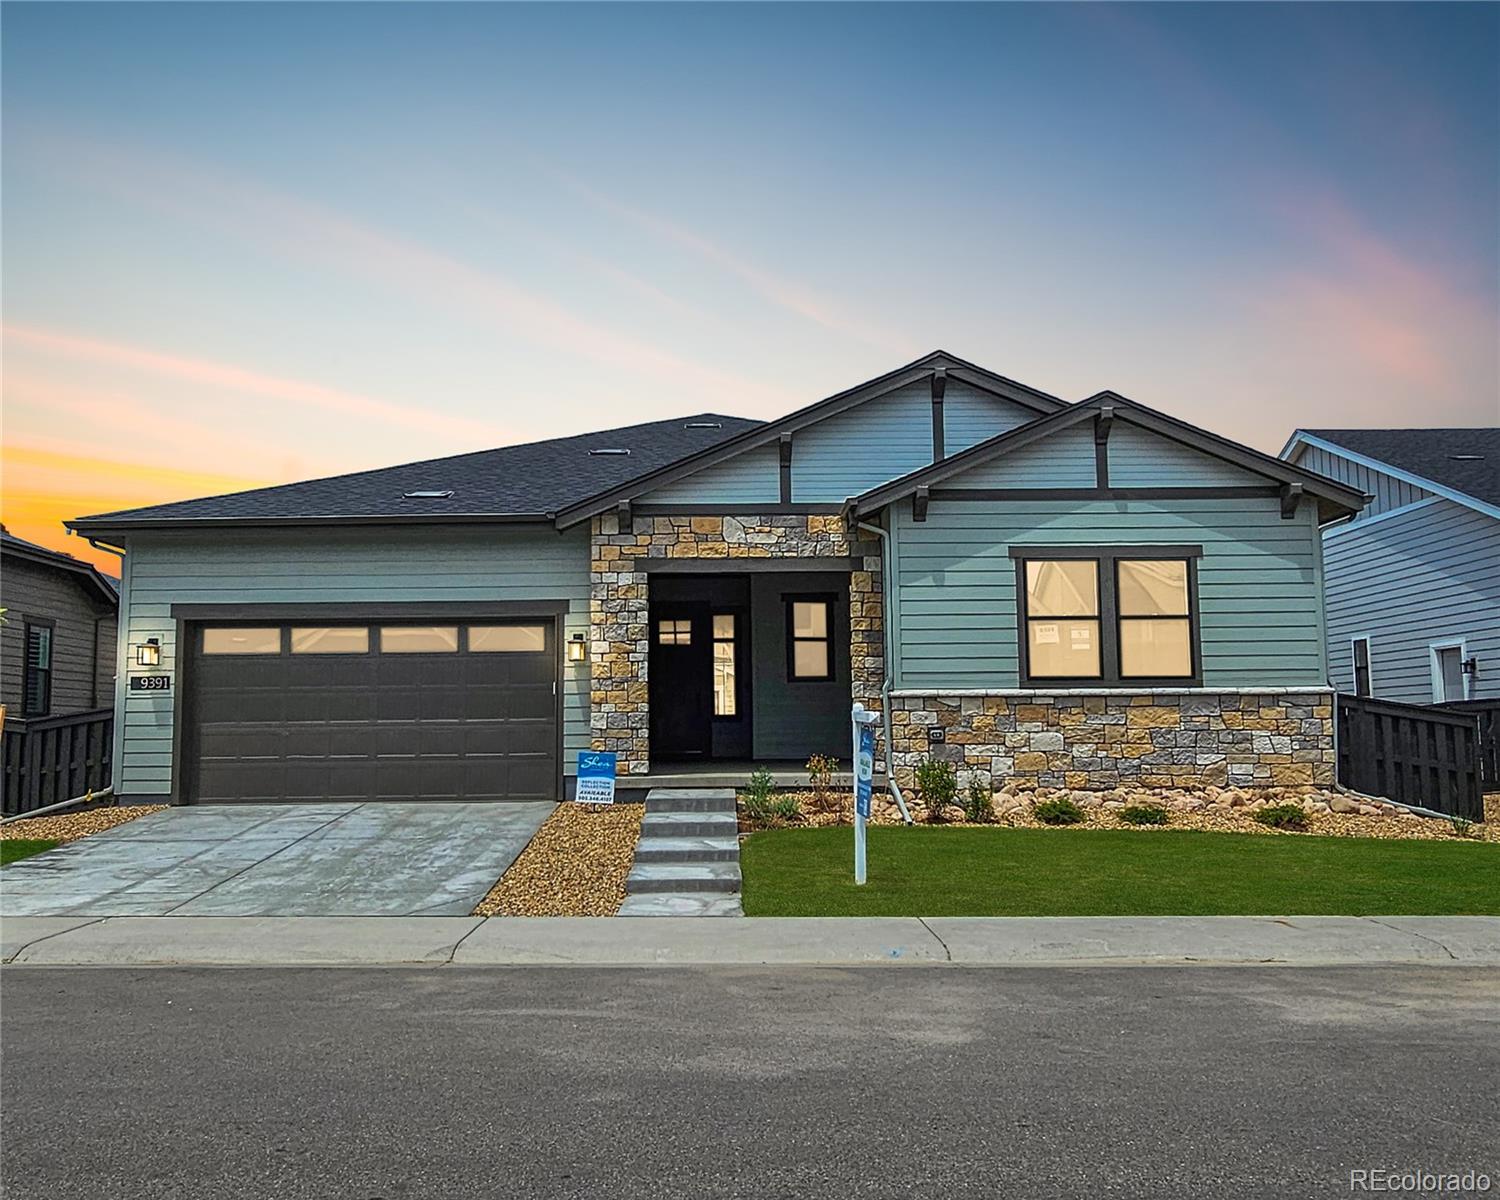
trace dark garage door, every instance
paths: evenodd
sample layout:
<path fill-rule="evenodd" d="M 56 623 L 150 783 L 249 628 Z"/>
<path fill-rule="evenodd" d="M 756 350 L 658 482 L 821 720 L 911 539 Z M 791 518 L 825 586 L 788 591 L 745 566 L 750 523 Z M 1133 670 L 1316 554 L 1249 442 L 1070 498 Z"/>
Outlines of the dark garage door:
<path fill-rule="evenodd" d="M 528 800 L 557 798 L 559 766 L 556 642 L 551 618 L 537 621 L 334 624 L 330 621 L 188 626 L 189 668 L 184 704 L 185 799 L 197 802 L 356 800 Z"/>

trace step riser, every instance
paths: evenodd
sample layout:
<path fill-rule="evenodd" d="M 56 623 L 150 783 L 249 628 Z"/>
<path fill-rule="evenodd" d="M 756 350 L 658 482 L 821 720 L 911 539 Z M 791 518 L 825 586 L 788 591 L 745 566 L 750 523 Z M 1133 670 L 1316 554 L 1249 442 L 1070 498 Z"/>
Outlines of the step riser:
<path fill-rule="evenodd" d="M 723 849 L 715 850 L 693 849 L 676 850 L 647 848 L 638 848 L 635 857 L 635 862 L 646 863 L 724 862 L 736 862 L 739 857 L 737 849 Z"/>
<path fill-rule="evenodd" d="M 736 836 L 738 829 L 736 820 L 728 819 L 662 823 L 653 823 L 648 815 L 643 823 L 640 836 L 644 838 L 693 837 L 709 837 Z"/>
<path fill-rule="evenodd" d="M 645 810 L 647 814 L 670 812 L 719 813 L 733 814 L 736 810 L 735 800 L 706 799 L 702 800 L 671 799 L 658 801 L 647 799 Z"/>
<path fill-rule="evenodd" d="M 733 894 L 740 892 L 740 881 L 734 880 L 704 878 L 697 879 L 627 880 L 626 894 L 635 895 L 669 892 L 713 893 Z"/>

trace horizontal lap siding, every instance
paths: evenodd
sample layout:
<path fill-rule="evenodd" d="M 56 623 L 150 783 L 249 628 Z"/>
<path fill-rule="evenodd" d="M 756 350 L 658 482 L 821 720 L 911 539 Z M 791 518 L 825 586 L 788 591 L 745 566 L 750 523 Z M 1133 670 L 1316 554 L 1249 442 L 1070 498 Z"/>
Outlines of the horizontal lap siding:
<path fill-rule="evenodd" d="M 1265 486 L 1270 482 L 1267 478 L 1142 428 L 1121 422 L 1114 425 L 1109 437 L 1108 450 L 1110 484 L 1115 487 L 1186 487 Z"/>
<path fill-rule="evenodd" d="M 1464 638 L 1468 653 L 1479 660 L 1480 674 L 1470 682 L 1472 698 L 1500 697 L 1500 521 L 1446 500 L 1440 501 L 1366 525 L 1357 523 L 1330 531 L 1324 542 L 1330 665 L 1333 680 L 1342 690 L 1353 691 L 1351 638 L 1370 636 L 1373 691 L 1378 698 L 1425 704 L 1433 701 L 1430 643 Z"/>
<path fill-rule="evenodd" d="M 1019 683 L 1015 569 L 1008 552 L 1011 545 L 1202 544 L 1199 583 L 1204 680 L 1206 687 L 1307 686 L 1325 682 L 1316 578 L 1317 536 L 1311 504 L 1304 504 L 1295 520 L 1282 521 L 1276 500 L 1204 499 L 1151 501 L 933 501 L 926 522 L 913 522 L 909 504 L 896 505 L 896 538 L 898 686 L 910 688 L 1016 687 Z"/>
<path fill-rule="evenodd" d="M 1422 488 L 1317 447 L 1306 447 L 1294 461 L 1301 467 L 1359 489 L 1373 498 L 1356 519 L 1356 523 L 1415 502 L 1434 494 Z"/>
<path fill-rule="evenodd" d="M 780 497 L 780 451 L 775 444 L 751 450 L 663 487 L 640 498 L 640 503 L 699 503 L 712 504 L 777 503 Z"/>
<path fill-rule="evenodd" d="M 943 405 L 945 454 L 950 456 L 966 448 L 1037 419 L 1036 413 L 1014 402 L 991 395 L 961 381 L 950 379 L 946 385 Z"/>
<path fill-rule="evenodd" d="M 956 489 L 1026 488 L 1090 488 L 1096 486 L 1096 460 L 1092 423 L 1085 423 L 1059 430 L 1032 444 L 985 461 L 943 482 L 941 487 Z"/>
<path fill-rule="evenodd" d="M 792 466 L 792 496 L 795 503 L 837 503 L 933 462 L 931 385 L 924 380 L 889 393 L 795 433 Z"/>
<path fill-rule="evenodd" d="M 563 637 L 588 630 L 589 584 L 589 539 L 585 528 L 561 535 L 549 530 L 500 529 L 430 529 L 362 532 L 253 532 L 209 538 L 138 538 L 131 544 L 122 606 L 126 645 L 156 636 L 162 643 L 162 665 L 174 673 L 173 690 L 180 688 L 173 604 L 501 601 L 569 601 L 570 609 L 564 620 Z M 170 790 L 173 722 L 171 696 L 129 692 L 123 678 L 116 696 L 125 709 L 120 734 L 121 785 L 126 795 L 164 793 Z M 588 667 L 563 666 L 564 764 L 571 775 L 578 750 L 588 748 Z"/>
<path fill-rule="evenodd" d="M 53 567 L 14 556 L 5 557 L 0 589 L 7 612 L 0 633 L 0 700 L 15 719 L 23 716 L 25 629 L 27 622 L 53 622 L 51 701 L 48 715 L 65 715 L 109 704 L 110 682 L 114 672 L 115 612 L 77 572 Z"/>

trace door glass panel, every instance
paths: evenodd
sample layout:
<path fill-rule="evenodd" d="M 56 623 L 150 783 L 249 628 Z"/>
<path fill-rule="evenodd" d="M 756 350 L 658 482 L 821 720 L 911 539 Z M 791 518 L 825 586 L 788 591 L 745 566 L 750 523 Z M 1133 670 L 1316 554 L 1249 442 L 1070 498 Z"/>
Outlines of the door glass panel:
<path fill-rule="evenodd" d="M 1192 673 L 1191 633 L 1189 619 L 1122 619 L 1120 623 L 1120 671 L 1122 677 L 1153 678 L 1191 677 Z"/>
<path fill-rule="evenodd" d="M 658 620 L 658 644 L 665 645 L 680 645 L 685 646 L 691 644 L 691 620 L 684 619 L 680 620 Z"/>
<path fill-rule="evenodd" d="M 824 638 L 828 636 L 828 606 L 826 602 L 807 602 L 797 601 L 792 604 L 793 614 L 793 636 L 797 638 Z"/>
<path fill-rule="evenodd" d="M 735 649 L 733 641 L 715 640 L 713 647 L 713 672 L 714 712 L 716 716 L 731 717 L 736 715 L 736 694 Z"/>
<path fill-rule="evenodd" d="M 1188 610 L 1187 562 L 1182 560 L 1122 560 L 1118 562 L 1119 612 L 1126 616 L 1187 616 Z"/>
<path fill-rule="evenodd" d="M 546 650 L 546 627 L 541 625 L 506 625 L 502 626 L 469 626 L 468 647 L 471 652 L 538 652 Z"/>
<path fill-rule="evenodd" d="M 1097 562 L 1093 560 L 1026 560 L 1027 607 L 1029 616 L 1097 616 L 1098 610 Z"/>
<path fill-rule="evenodd" d="M 291 632 L 291 653 L 296 654 L 363 654 L 369 651 L 369 630 L 364 627 L 292 627 Z"/>
<path fill-rule="evenodd" d="M 713 617 L 713 638 L 718 639 L 733 639 L 735 634 L 734 625 L 735 618 L 733 614 L 718 614 Z"/>
<path fill-rule="evenodd" d="M 458 646 L 458 630 L 456 626 L 397 626 L 380 628 L 380 646 L 382 653 L 456 653 Z"/>
<path fill-rule="evenodd" d="M 281 631 L 280 627 L 260 628 L 204 628 L 203 633 L 203 653 L 208 654 L 279 654 L 281 650 Z"/>
<path fill-rule="evenodd" d="M 1028 620 L 1028 673 L 1035 677 L 1097 678 L 1101 673 L 1100 667 L 1099 622 L 1095 619 L 1073 619 L 1061 620 Z"/>

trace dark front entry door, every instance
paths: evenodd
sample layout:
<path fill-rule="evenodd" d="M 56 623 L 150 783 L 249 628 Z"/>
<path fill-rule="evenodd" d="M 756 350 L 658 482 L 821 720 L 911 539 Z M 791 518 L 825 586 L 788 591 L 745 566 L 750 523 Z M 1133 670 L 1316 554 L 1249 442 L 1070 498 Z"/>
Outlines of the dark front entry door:
<path fill-rule="evenodd" d="M 696 604 L 655 605 L 652 618 L 649 673 L 651 750 L 653 757 L 672 758 L 709 757 L 712 747 L 712 646 L 708 607 Z"/>

